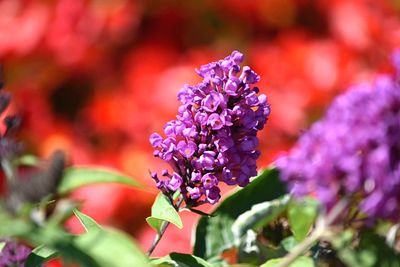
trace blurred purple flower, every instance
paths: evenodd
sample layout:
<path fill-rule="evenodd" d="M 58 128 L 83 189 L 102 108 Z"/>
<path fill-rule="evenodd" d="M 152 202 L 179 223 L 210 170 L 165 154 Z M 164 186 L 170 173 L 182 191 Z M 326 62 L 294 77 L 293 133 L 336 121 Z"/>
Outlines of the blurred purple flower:
<path fill-rule="evenodd" d="M 3 267 L 13 266 L 17 267 L 21 267 L 25 266 L 25 262 L 27 258 L 31 252 L 30 248 L 24 245 L 17 243 L 13 241 L 5 240 L 0 240 L 0 242 L 4 242 L 6 243 L 0 253 L 0 266 Z"/>
<path fill-rule="evenodd" d="M 220 197 L 219 181 L 222 181 L 230 185 L 247 186 L 250 177 L 256 175 L 256 160 L 260 154 L 257 150 L 258 143 L 257 132 L 263 128 L 269 116 L 270 108 L 265 95 L 258 95 L 259 89 L 250 85 L 259 81 L 259 76 L 247 66 L 243 67 L 243 72 L 239 74 L 241 69 L 239 65 L 243 60 L 243 55 L 235 50 L 231 55 L 222 60 L 201 66 L 197 73 L 204 78 L 202 82 L 194 86 L 185 85 L 177 95 L 182 104 L 178 110 L 177 119 L 169 122 L 164 126 L 165 139 L 155 132 L 150 137 L 150 142 L 155 149 L 154 155 L 168 162 L 174 170 L 174 175 L 164 175 L 165 182 L 159 180 L 157 176 L 152 175 L 159 188 L 166 194 L 172 194 L 179 189 L 183 196 L 187 205 L 196 206 L 205 203 L 217 203 Z"/>
<path fill-rule="evenodd" d="M 349 197 L 359 205 L 360 210 L 371 218 L 379 218 L 396 220 L 400 219 L 400 86 L 400 63 L 398 52 L 393 60 L 397 70 L 396 75 L 382 75 L 370 84 L 361 84 L 335 99 L 323 119 L 312 125 L 311 129 L 302 136 L 290 154 L 277 160 L 277 165 L 281 172 L 282 180 L 287 181 L 292 192 L 299 197 L 313 192 L 328 209 L 334 205 L 340 197 Z"/>

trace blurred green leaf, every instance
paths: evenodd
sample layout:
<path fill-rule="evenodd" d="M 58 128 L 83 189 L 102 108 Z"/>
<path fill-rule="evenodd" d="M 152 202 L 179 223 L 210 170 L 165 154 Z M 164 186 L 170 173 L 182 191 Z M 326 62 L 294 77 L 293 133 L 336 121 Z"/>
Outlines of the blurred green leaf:
<path fill-rule="evenodd" d="M 27 154 L 15 159 L 13 162 L 16 165 L 30 166 L 34 167 L 39 165 L 40 163 L 40 159 L 33 155 Z"/>
<path fill-rule="evenodd" d="M 241 238 L 249 229 L 258 230 L 267 224 L 275 219 L 286 209 L 290 199 L 289 195 L 286 195 L 281 198 L 263 202 L 252 206 L 251 209 L 241 214 L 235 221 L 232 226 L 232 231 L 235 237 L 235 243 L 238 244 Z"/>
<path fill-rule="evenodd" d="M 130 237 L 119 231 L 112 229 L 102 229 L 102 230 L 86 233 L 76 238 L 76 243 L 77 247 L 84 251 L 94 259 L 102 267 L 108 267 L 112 266 L 125 267 L 139 266 L 144 267 L 151 266 L 147 258 Z"/>
<path fill-rule="evenodd" d="M 361 232 L 358 246 L 354 248 L 351 232 L 348 231 L 343 234 L 336 237 L 332 242 L 337 251 L 338 256 L 346 266 L 357 267 L 400 267 L 400 254 L 396 252 L 387 245 L 384 238 L 371 231 Z"/>
<path fill-rule="evenodd" d="M 40 245 L 32 250 L 31 254 L 28 257 L 25 263 L 25 267 L 40 267 L 46 262 L 54 258 L 58 255 L 57 251 L 44 245 Z"/>
<path fill-rule="evenodd" d="M 281 245 L 286 251 L 290 252 L 293 248 L 299 244 L 298 240 L 293 236 L 289 236 L 281 241 Z"/>
<path fill-rule="evenodd" d="M 318 212 L 319 203 L 314 199 L 307 197 L 299 201 L 294 200 L 289 204 L 288 211 L 288 219 L 291 230 L 296 239 L 300 241 L 304 239 L 307 235 L 310 229 L 314 223 Z"/>
<path fill-rule="evenodd" d="M 115 183 L 127 185 L 135 187 L 142 187 L 142 185 L 138 182 L 129 177 L 117 172 L 105 169 L 96 168 L 78 167 L 73 167 L 65 169 L 63 177 L 58 187 L 58 192 L 61 194 L 66 194 L 78 188 L 89 185 L 99 183 Z"/>
<path fill-rule="evenodd" d="M 102 230 L 101 226 L 97 224 L 97 223 L 95 220 L 88 216 L 75 209 L 73 212 L 82 224 L 87 232 L 99 231 Z"/>
<path fill-rule="evenodd" d="M 0 253 L 1 253 L 6 244 L 6 242 L 2 241 L 4 242 L 0 242 Z"/>
<path fill-rule="evenodd" d="M 277 169 L 266 169 L 248 185 L 245 187 L 236 191 L 219 204 L 212 214 L 217 216 L 211 217 L 201 217 L 196 228 L 194 247 L 194 254 L 200 257 L 207 259 L 218 256 L 223 251 L 234 246 L 234 237 L 231 228 L 235 220 L 243 213 L 251 209 L 252 206 L 258 203 L 272 200 L 285 195 L 285 185 L 279 181 Z"/>
<path fill-rule="evenodd" d="M 151 262 L 153 265 L 165 267 L 167 266 L 180 267 L 213 267 L 213 265 L 212 265 L 203 259 L 190 254 L 172 253 L 164 257 L 152 260 Z"/>
<path fill-rule="evenodd" d="M 159 193 L 156 198 L 151 210 L 151 216 L 145 219 L 149 225 L 159 233 L 163 220 L 171 223 L 178 227 L 179 229 L 183 229 L 183 224 L 178 212 L 176 210 L 168 198 L 163 194 Z"/>
<path fill-rule="evenodd" d="M 289 267 L 313 267 L 315 266 L 314 262 L 310 257 L 304 256 L 299 256 L 294 262 L 289 265 Z M 259 267 L 274 267 L 278 265 L 282 260 L 283 259 L 273 259 L 268 261 Z"/>
<path fill-rule="evenodd" d="M 144 267 L 151 266 L 147 258 L 138 247 L 131 238 L 122 232 L 112 229 L 104 229 L 97 224 L 92 218 L 76 210 L 74 212 L 84 226 L 87 232 L 84 234 L 76 237 L 75 244 L 83 251 L 96 260 L 100 267 L 116 266 L 121 267 L 142 266 Z"/>

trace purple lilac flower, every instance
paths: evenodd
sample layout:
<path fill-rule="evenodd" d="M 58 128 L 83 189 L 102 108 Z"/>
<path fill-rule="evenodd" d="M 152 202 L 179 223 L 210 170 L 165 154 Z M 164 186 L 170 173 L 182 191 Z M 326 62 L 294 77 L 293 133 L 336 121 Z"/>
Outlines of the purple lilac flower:
<path fill-rule="evenodd" d="M 25 264 L 25 262 L 31 251 L 32 250 L 28 247 L 22 244 L 17 243 L 13 241 L 5 240 L 0 240 L 0 244 L 2 242 L 6 242 L 5 246 L 3 248 L 0 253 L 0 267 L 9 267 L 7 266 L 23 267 Z"/>
<path fill-rule="evenodd" d="M 235 50 L 231 55 L 222 60 L 201 66 L 197 72 L 204 80 L 195 86 L 185 85 L 178 94 L 178 100 L 183 104 L 179 107 L 176 119 L 165 124 L 164 128 L 165 138 L 154 132 L 150 137 L 150 142 L 155 149 L 154 155 L 169 163 L 173 169 L 173 174 L 169 176 L 168 171 L 164 170 L 161 181 L 155 173 L 151 176 L 157 182 L 157 187 L 167 194 L 172 194 L 179 189 L 182 194 L 187 205 L 194 206 L 204 203 L 217 203 L 220 197 L 219 183 L 223 182 L 229 185 L 246 186 L 249 182 L 249 178 L 256 175 L 256 160 L 259 156 L 257 132 L 263 128 L 269 116 L 270 108 L 266 95 L 258 94 L 259 89 L 251 85 L 259 81 L 260 77 L 247 66 L 243 67 L 242 73 L 239 65 L 243 60 L 243 55 Z"/>
<path fill-rule="evenodd" d="M 315 194 L 328 209 L 334 205 L 340 197 L 347 197 L 356 202 L 360 210 L 371 218 L 379 218 L 396 220 L 400 219 L 400 75 L 400 54 L 397 54 L 395 62 L 398 72 L 394 75 L 382 75 L 371 83 L 358 85 L 334 100 L 323 119 L 313 124 L 310 130 L 303 135 L 289 155 L 278 159 L 277 164 L 281 172 L 282 179 L 288 182 L 290 188 L 295 195 L 300 196 L 311 193 Z"/>

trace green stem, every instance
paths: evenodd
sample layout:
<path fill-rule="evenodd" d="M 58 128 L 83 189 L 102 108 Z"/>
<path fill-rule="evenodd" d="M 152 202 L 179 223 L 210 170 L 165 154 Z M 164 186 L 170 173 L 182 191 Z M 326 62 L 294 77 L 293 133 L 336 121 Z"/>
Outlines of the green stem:
<path fill-rule="evenodd" d="M 147 253 L 147 256 L 150 256 L 154 250 L 157 246 L 164 234 L 170 224 L 168 221 L 164 221 L 161 226 L 160 229 L 159 233 L 156 234 L 155 238 L 152 243 Z M 183 201 L 183 197 L 181 196 L 177 203 L 174 205 L 173 205 L 176 210 L 179 211 L 179 207 L 180 207 Z"/>

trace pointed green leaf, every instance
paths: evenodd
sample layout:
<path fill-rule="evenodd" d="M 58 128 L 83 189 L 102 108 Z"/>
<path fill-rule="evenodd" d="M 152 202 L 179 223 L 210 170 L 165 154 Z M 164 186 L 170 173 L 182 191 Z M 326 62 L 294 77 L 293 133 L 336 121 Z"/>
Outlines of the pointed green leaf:
<path fill-rule="evenodd" d="M 40 245 L 32 250 L 31 254 L 28 257 L 25 264 L 25 267 L 40 267 L 45 263 L 50 260 L 56 257 L 58 254 L 56 250 L 50 248 L 43 245 Z"/>
<path fill-rule="evenodd" d="M 158 219 L 150 216 L 146 218 L 147 223 L 158 233 L 160 233 L 163 222 L 165 222 L 165 220 Z"/>
<path fill-rule="evenodd" d="M 231 227 L 235 220 L 243 213 L 249 210 L 255 204 L 275 199 L 284 195 L 286 190 L 284 184 L 278 179 L 278 171 L 275 169 L 266 169 L 248 185 L 241 189 L 237 190 L 223 201 L 219 205 L 212 214 L 216 217 L 201 217 L 196 228 L 194 247 L 194 255 L 207 259 L 219 256 L 221 252 L 234 246 L 234 236 Z"/>
<path fill-rule="evenodd" d="M 173 224 L 179 228 L 179 229 L 183 228 L 183 224 L 178 212 L 176 210 L 167 197 L 163 193 L 159 193 L 156 198 L 151 210 L 151 216 L 146 219 L 150 226 L 159 232 L 162 222 L 163 221 L 167 221 Z"/>
<path fill-rule="evenodd" d="M 289 267 L 315 267 L 314 261 L 309 257 L 305 256 L 299 256 L 294 262 L 289 265 Z M 278 265 L 282 260 L 283 259 L 274 259 L 268 261 L 262 265 L 260 266 L 263 267 L 274 267 Z"/>
<path fill-rule="evenodd" d="M 292 232 L 296 239 L 300 241 L 304 239 L 307 235 L 315 221 L 318 212 L 319 204 L 317 200 L 308 197 L 298 201 L 293 201 L 289 204 L 288 211 L 288 221 Z"/>
<path fill-rule="evenodd" d="M 90 217 L 86 215 L 75 209 L 73 212 L 82 224 L 87 232 L 97 231 L 102 230 L 101 226 L 97 224 L 97 222 Z"/>
<path fill-rule="evenodd" d="M 0 243 L 0 253 L 1 253 L 6 244 L 7 243 L 3 241 L 1 242 Z"/>
<path fill-rule="evenodd" d="M 104 169 L 97 168 L 77 167 L 73 167 L 65 169 L 63 177 L 58 187 L 58 192 L 62 194 L 66 194 L 78 188 L 89 185 L 99 183 L 115 183 L 127 185 L 135 187 L 142 187 L 142 185 L 138 182 L 129 177 L 115 171 Z"/>

